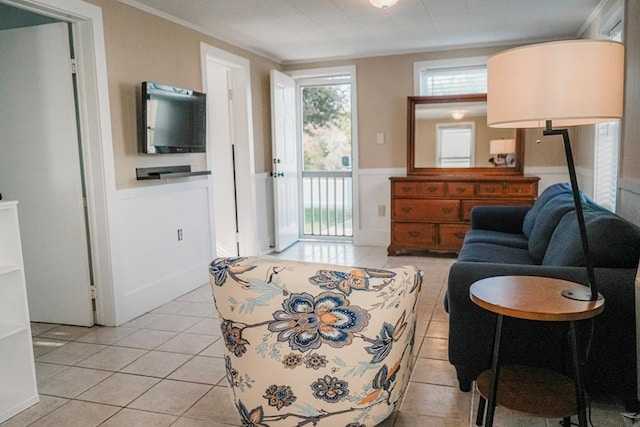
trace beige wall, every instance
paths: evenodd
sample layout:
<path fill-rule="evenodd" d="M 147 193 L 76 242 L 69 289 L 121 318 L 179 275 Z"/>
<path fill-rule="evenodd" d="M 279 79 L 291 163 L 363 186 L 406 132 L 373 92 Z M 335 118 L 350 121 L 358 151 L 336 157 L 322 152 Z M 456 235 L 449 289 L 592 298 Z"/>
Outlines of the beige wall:
<path fill-rule="evenodd" d="M 406 99 L 413 94 L 413 63 L 419 61 L 489 55 L 507 48 L 485 48 L 398 55 L 314 63 L 280 65 L 275 62 L 116 1 L 108 0 L 87 0 L 103 8 L 111 108 L 116 184 L 118 189 L 151 184 L 135 181 L 135 167 L 187 164 L 198 170 L 206 167 L 204 154 L 190 154 L 163 156 L 151 156 L 138 153 L 137 121 L 140 82 L 150 80 L 200 90 L 202 85 L 199 45 L 201 41 L 249 59 L 251 64 L 251 77 L 253 104 L 255 169 L 257 173 L 270 171 L 271 141 L 269 87 L 269 71 L 274 68 L 286 71 L 342 65 L 355 65 L 357 72 L 358 108 L 359 168 L 398 168 L 406 166 Z M 628 8 L 625 38 L 627 42 L 627 80 L 622 170 L 623 177 L 640 178 L 640 169 L 634 166 L 640 164 L 640 145 L 634 142 L 640 140 L 640 103 L 637 95 L 640 87 L 639 4 L 627 1 Z M 562 166 L 566 164 L 561 142 L 540 137 L 538 130 L 528 130 L 525 147 L 525 163 L 526 167 Z M 574 145 L 577 164 L 581 166 L 592 164 L 592 147 Z M 385 134 L 385 145 L 376 144 L 376 135 L 379 131 Z M 574 142 L 584 137 L 574 132 L 571 137 Z"/>
<path fill-rule="evenodd" d="M 155 182 L 140 182 L 135 180 L 135 168 L 167 165 L 190 164 L 194 170 L 206 169 L 205 154 L 146 155 L 138 153 L 138 123 L 140 88 L 142 81 L 152 81 L 202 91 L 200 51 L 200 42 L 204 42 L 227 51 L 249 59 L 251 63 L 251 81 L 252 87 L 256 172 L 264 172 L 269 163 L 264 160 L 264 146 L 270 144 L 269 87 L 269 71 L 273 68 L 280 68 L 279 64 L 224 43 L 203 34 L 113 0 L 87 0 L 102 8 L 103 14 L 111 112 L 116 185 L 118 189 L 155 184 Z"/>
<path fill-rule="evenodd" d="M 625 7 L 624 40 L 626 45 L 625 96 L 623 129 L 622 134 L 621 166 L 620 177 L 640 181 L 640 3 L 636 0 L 626 0 Z"/>
<path fill-rule="evenodd" d="M 489 56 L 509 47 L 500 48 L 484 48 L 414 54 L 409 54 L 309 64 L 285 65 L 285 71 L 343 65 L 356 65 L 357 80 L 359 168 L 398 168 L 406 166 L 407 127 L 406 122 L 407 97 L 413 95 L 413 62 L 479 56 Z M 535 144 L 535 135 L 528 132 L 525 147 L 525 166 L 558 166 L 566 164 L 561 144 Z M 376 145 L 376 135 L 379 131 L 385 134 L 385 145 Z"/>

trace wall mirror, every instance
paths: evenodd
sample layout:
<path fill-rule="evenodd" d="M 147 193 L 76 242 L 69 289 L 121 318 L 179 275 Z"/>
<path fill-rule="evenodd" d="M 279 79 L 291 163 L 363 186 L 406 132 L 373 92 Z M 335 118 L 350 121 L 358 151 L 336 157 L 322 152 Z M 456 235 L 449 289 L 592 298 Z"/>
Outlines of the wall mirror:
<path fill-rule="evenodd" d="M 486 108 L 486 94 L 473 94 L 469 95 L 408 97 L 407 120 L 408 133 L 407 138 L 407 174 L 412 175 L 463 175 L 467 174 L 482 175 L 522 175 L 524 159 L 524 130 L 491 128 L 487 127 Z"/>

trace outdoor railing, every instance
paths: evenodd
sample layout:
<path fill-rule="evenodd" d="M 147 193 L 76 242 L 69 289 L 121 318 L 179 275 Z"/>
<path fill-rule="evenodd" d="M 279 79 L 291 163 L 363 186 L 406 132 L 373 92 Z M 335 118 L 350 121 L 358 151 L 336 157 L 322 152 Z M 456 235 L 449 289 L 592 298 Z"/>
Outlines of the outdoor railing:
<path fill-rule="evenodd" d="M 303 236 L 353 237 L 352 171 L 320 171 L 308 172 L 302 171 L 303 190 L 302 190 L 304 223 L 303 228 Z"/>

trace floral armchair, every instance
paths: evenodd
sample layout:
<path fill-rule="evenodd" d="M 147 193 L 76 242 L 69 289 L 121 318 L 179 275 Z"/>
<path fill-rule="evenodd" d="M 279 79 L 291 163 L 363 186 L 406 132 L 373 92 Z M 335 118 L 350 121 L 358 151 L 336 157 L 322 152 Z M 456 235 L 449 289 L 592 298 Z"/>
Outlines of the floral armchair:
<path fill-rule="evenodd" d="M 237 409 L 243 426 L 301 426 L 305 425 L 358 427 L 373 426 L 387 418 L 400 403 L 407 386 L 411 372 L 416 316 L 416 305 L 422 281 L 422 272 L 411 266 L 384 270 L 282 260 L 268 257 L 219 258 L 210 263 L 210 281 L 225 344 L 225 362 L 232 400 Z"/>

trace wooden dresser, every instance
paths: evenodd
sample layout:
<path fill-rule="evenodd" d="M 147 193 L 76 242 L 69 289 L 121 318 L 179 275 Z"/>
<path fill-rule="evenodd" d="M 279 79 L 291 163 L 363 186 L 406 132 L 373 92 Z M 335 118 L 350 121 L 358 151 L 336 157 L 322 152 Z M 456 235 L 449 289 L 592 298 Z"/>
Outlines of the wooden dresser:
<path fill-rule="evenodd" d="M 412 250 L 426 250 L 442 252 L 458 252 L 462 245 L 464 237 L 470 226 L 470 212 L 473 207 L 479 205 L 531 205 L 537 199 L 539 178 L 515 175 L 503 176 L 435 176 L 391 177 L 391 242 L 387 253 L 392 257 L 401 251 Z"/>

